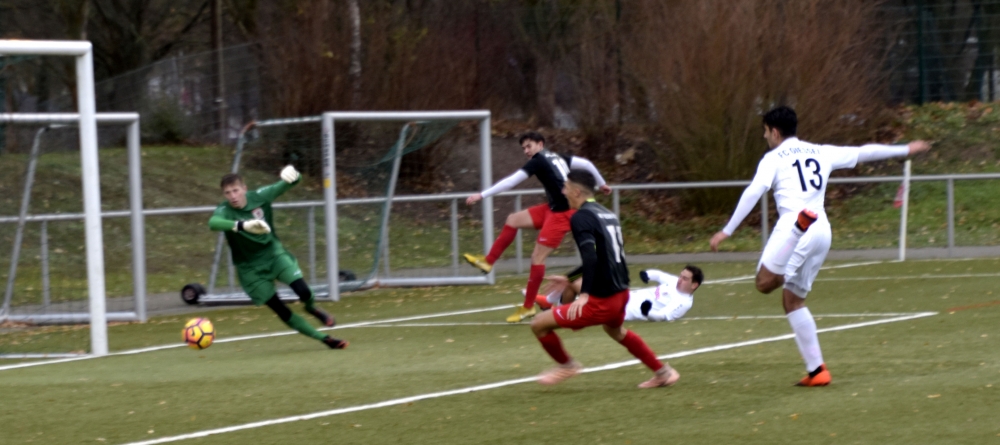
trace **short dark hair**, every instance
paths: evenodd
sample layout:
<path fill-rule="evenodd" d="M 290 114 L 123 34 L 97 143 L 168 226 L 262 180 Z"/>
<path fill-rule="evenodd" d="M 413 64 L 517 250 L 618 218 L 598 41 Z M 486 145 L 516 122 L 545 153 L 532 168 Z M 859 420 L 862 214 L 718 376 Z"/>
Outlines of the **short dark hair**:
<path fill-rule="evenodd" d="M 220 182 L 220 188 L 224 188 L 229 185 L 236 183 L 243 183 L 242 177 L 237 173 L 230 173 L 223 176 Z"/>
<path fill-rule="evenodd" d="M 704 277 L 703 271 L 699 267 L 689 264 L 685 266 L 684 270 L 689 270 L 692 274 L 692 282 L 699 284 L 702 284 Z"/>
<path fill-rule="evenodd" d="M 527 132 L 523 134 L 519 137 L 519 145 L 524 143 L 525 140 L 531 140 L 536 142 L 545 143 L 545 138 L 541 134 L 537 132 L 531 131 L 532 132 Z"/>
<path fill-rule="evenodd" d="M 763 122 L 767 127 L 778 130 L 783 137 L 788 137 L 795 136 L 797 132 L 797 116 L 794 110 L 787 106 L 778 106 L 767 112 L 763 117 Z"/>
<path fill-rule="evenodd" d="M 584 187 L 588 192 L 593 193 L 593 191 L 596 187 L 596 179 L 591 173 L 583 170 L 571 170 L 567 175 L 567 180 Z"/>

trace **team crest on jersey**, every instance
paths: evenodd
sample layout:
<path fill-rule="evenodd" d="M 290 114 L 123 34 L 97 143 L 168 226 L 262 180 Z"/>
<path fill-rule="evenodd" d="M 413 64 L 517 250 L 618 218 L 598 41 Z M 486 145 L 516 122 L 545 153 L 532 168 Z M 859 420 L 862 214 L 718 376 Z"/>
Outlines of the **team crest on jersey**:
<path fill-rule="evenodd" d="M 251 211 L 252 214 L 255 219 L 260 220 L 264 220 L 264 212 L 262 208 L 256 208 Z"/>

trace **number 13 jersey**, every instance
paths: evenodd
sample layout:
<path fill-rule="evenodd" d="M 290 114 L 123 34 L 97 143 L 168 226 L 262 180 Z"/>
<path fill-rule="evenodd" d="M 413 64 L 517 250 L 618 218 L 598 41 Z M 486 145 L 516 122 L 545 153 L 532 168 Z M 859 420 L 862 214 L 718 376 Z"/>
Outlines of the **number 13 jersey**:
<path fill-rule="evenodd" d="M 779 215 L 808 209 L 817 212 L 823 212 L 825 193 L 829 177 L 832 171 L 837 169 L 852 168 L 858 163 L 859 147 L 842 147 L 814 144 L 790 137 L 777 147 L 766 154 L 760 162 L 753 182 L 774 190 L 773 191 Z"/>
<path fill-rule="evenodd" d="M 849 147 L 813 144 L 792 137 L 785 140 L 777 147 L 766 153 L 760 162 L 752 182 L 747 188 L 732 218 L 723 231 L 730 236 L 757 202 L 746 198 L 757 199 L 768 190 L 772 188 L 779 216 L 807 209 L 825 215 L 824 202 L 828 180 L 832 170 L 854 168 L 858 162 L 906 155 L 907 147 L 870 144 L 859 147 Z"/>

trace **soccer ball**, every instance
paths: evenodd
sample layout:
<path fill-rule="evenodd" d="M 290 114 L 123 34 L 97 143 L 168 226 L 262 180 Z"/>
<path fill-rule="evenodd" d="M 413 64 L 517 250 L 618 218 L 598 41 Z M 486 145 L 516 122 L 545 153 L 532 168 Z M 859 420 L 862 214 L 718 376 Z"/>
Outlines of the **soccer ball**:
<path fill-rule="evenodd" d="M 216 334 L 214 327 L 210 320 L 206 318 L 194 318 L 187 322 L 183 330 L 183 338 L 185 343 L 192 349 L 205 349 L 212 345 Z"/>

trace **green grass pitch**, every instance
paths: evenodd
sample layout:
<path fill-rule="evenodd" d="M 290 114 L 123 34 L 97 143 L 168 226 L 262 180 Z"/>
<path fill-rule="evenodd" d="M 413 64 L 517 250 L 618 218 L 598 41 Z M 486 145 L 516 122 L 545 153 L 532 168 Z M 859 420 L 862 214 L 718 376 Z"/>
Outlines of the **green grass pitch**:
<path fill-rule="evenodd" d="M 205 437 L 168 442 L 226 444 L 275 443 L 397 444 L 479 443 L 750 444 L 801 443 L 900 444 L 923 443 L 978 444 L 1000 441 L 1000 356 L 1000 298 L 995 294 L 1000 276 L 1000 259 L 865 264 L 822 271 L 808 302 L 820 329 L 844 328 L 819 335 L 834 380 L 827 388 L 793 388 L 805 370 L 792 339 L 774 339 L 790 333 L 777 296 L 757 294 L 749 280 L 707 284 L 696 293 L 694 307 L 683 321 L 672 323 L 628 323 L 660 356 L 702 350 L 669 360 L 682 376 L 676 387 L 647 390 L 634 387 L 650 373 L 638 363 L 586 373 L 555 387 L 511 380 L 530 378 L 553 365 L 526 326 L 502 323 L 510 309 L 489 309 L 519 301 L 523 277 L 504 278 L 495 286 L 373 290 L 347 296 L 339 303 L 325 303 L 343 327 L 332 333 L 352 341 L 350 349 L 336 352 L 298 334 L 239 340 L 239 336 L 275 334 L 288 330 L 265 308 L 230 308 L 110 327 L 112 353 L 154 346 L 180 344 L 182 322 L 196 315 L 209 316 L 217 327 L 219 342 L 202 352 L 182 347 L 15 369 L 3 369 L 26 361 L 0 361 L 0 444 L 122 444 L 161 439 L 229 427 L 239 428 Z M 591 369 L 633 359 L 596 327 L 577 332 L 559 331 L 570 353 Z M 47 328 L 0 334 L 0 352 L 63 351 L 88 335 L 86 329 Z M 708 280 L 750 275 L 754 265 L 746 263 L 704 264 Z M 364 408 L 368 405 L 507 381 L 495 388 Z M 341 413 L 249 428 L 248 424 L 324 412 Z M 419 317 L 463 311 L 462 315 Z M 678 265 L 658 265 L 675 273 Z M 733 344 L 766 340 L 740 347 Z"/>

